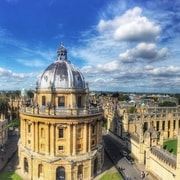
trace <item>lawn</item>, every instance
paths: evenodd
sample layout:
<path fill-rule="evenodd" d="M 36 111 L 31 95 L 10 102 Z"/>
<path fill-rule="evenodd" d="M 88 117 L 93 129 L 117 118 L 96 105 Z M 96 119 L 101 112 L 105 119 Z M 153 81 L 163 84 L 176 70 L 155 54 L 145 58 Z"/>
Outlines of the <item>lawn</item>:
<path fill-rule="evenodd" d="M 173 140 L 170 140 L 163 143 L 163 148 L 169 151 L 170 152 L 171 152 L 176 155 L 177 153 L 177 139 Z"/>
<path fill-rule="evenodd" d="M 117 172 L 107 172 L 107 173 L 103 175 L 100 179 L 101 180 L 123 180 L 123 179 L 119 173 Z"/>
<path fill-rule="evenodd" d="M 14 172 L 10 172 L 5 170 L 6 171 L 0 172 L 0 179 L 5 180 L 23 180 L 19 175 Z"/>

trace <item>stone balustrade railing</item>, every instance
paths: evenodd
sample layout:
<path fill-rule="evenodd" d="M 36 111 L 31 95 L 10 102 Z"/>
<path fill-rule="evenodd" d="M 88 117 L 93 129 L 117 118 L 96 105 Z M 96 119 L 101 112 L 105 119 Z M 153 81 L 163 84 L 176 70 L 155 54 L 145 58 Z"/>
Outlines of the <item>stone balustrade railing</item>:
<path fill-rule="evenodd" d="M 102 113 L 102 108 L 98 107 L 94 108 L 96 107 L 90 107 L 74 108 L 69 108 L 61 107 L 49 108 L 45 106 L 41 107 L 22 107 L 20 111 L 21 111 L 21 113 L 35 114 L 40 115 L 48 115 L 65 116 L 70 116 L 83 115 L 81 116 L 86 115 L 91 115 L 99 113 Z"/>

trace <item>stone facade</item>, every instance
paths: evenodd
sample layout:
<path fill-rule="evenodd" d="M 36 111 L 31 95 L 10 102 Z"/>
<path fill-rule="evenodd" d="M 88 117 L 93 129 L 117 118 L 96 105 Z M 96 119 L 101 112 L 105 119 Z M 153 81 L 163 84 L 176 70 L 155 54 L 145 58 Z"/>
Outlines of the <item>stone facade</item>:
<path fill-rule="evenodd" d="M 95 108 L 90 106 L 88 100 L 88 96 L 89 92 L 87 83 L 81 82 L 80 87 L 79 84 L 74 84 L 73 78 L 66 74 L 66 67 L 70 76 L 79 74 L 79 72 L 74 73 L 74 67 L 72 70 L 67 59 L 67 51 L 62 45 L 58 51 L 58 57 L 57 61 L 46 69 L 41 78 L 43 77 L 37 86 L 34 95 L 34 99 L 31 104 L 27 106 L 25 102 L 21 108 L 20 115 L 21 122 L 19 148 L 19 165 L 21 169 L 21 174 L 25 179 L 42 180 L 58 180 L 62 179 L 73 180 L 79 179 L 88 180 L 92 179 L 101 171 L 104 159 L 104 153 L 102 143 L 102 111 L 99 107 Z M 51 86 L 49 88 L 46 79 L 44 82 L 44 77 L 49 79 L 55 69 L 51 66 L 55 66 L 60 68 L 56 74 L 53 74 L 54 81 L 50 81 Z M 63 75 L 63 71 L 66 77 L 62 79 L 58 74 Z M 63 84 L 56 82 L 58 78 L 63 81 Z M 77 81 L 80 79 L 77 76 Z"/>
<path fill-rule="evenodd" d="M 3 114 L 1 114 L 0 121 L 0 148 L 4 148 L 3 147 L 6 143 L 8 139 L 8 121 Z"/>
<path fill-rule="evenodd" d="M 157 107 L 156 105 L 150 106 L 145 106 L 144 104 L 136 108 L 136 112 L 130 114 L 129 109 L 133 106 L 123 106 L 118 104 L 114 102 L 113 98 L 111 98 L 108 103 L 104 103 L 103 107 L 104 111 L 104 116 L 107 120 L 107 127 L 108 131 L 117 137 L 119 141 L 125 145 L 129 150 L 138 163 L 143 164 L 145 167 L 146 171 L 152 173 L 157 179 L 161 179 L 178 180 L 180 179 L 180 137 L 179 133 L 180 125 L 180 106 L 172 107 Z M 163 149 L 163 141 L 177 138 L 178 140 L 177 156 Z"/>

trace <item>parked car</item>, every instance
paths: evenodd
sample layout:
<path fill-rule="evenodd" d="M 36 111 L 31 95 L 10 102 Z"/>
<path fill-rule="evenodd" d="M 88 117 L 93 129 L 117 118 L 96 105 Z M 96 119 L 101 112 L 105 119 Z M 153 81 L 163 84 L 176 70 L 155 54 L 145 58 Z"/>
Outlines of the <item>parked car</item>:
<path fill-rule="evenodd" d="M 129 164 L 134 164 L 134 160 L 131 156 L 127 155 L 126 158 Z"/>

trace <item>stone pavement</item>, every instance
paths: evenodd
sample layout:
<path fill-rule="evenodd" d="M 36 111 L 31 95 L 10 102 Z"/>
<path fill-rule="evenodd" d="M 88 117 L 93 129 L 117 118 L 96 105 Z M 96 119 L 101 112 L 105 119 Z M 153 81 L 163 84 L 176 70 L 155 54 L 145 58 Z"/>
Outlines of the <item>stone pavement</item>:
<path fill-rule="evenodd" d="M 10 161 L 11 159 L 17 151 L 17 146 L 19 138 L 17 135 L 12 135 L 8 136 L 8 138 L 7 142 L 4 146 L 4 147 L 0 149 L 0 171 L 2 171 Z M 10 168 L 12 167 L 8 167 L 11 169 L 8 170 L 14 170 Z"/>

